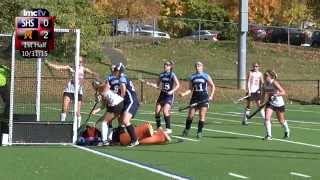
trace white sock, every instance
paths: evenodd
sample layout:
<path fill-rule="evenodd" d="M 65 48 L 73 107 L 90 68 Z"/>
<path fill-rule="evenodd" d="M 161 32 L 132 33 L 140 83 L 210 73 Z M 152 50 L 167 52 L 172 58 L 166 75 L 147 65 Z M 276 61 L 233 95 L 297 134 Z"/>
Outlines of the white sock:
<path fill-rule="evenodd" d="M 263 107 L 260 112 L 261 115 L 264 120 L 265 118 L 265 111 Z"/>
<path fill-rule="evenodd" d="M 108 140 L 111 141 L 112 139 L 113 132 L 113 128 L 108 128 Z"/>
<path fill-rule="evenodd" d="M 77 117 L 78 125 L 78 129 L 81 125 L 81 116 Z"/>
<path fill-rule="evenodd" d="M 287 121 L 285 120 L 283 124 L 282 123 L 282 127 L 283 127 L 285 132 L 289 132 L 290 131 L 288 125 Z"/>
<path fill-rule="evenodd" d="M 102 141 L 107 141 L 108 139 L 108 130 L 109 130 L 107 122 L 103 121 L 101 127 L 102 125 L 101 129 L 102 137 Z"/>
<path fill-rule="evenodd" d="M 243 121 L 247 121 L 247 119 L 248 121 L 247 116 L 250 115 L 250 109 L 245 108 L 243 119 Z"/>
<path fill-rule="evenodd" d="M 265 126 L 267 133 L 268 136 L 272 137 L 271 130 L 271 121 L 265 121 Z"/>
<path fill-rule="evenodd" d="M 61 113 L 60 115 L 60 119 L 63 123 L 66 119 L 66 113 Z"/>
<path fill-rule="evenodd" d="M 251 109 L 245 108 L 245 113 L 246 115 L 250 115 Z"/>

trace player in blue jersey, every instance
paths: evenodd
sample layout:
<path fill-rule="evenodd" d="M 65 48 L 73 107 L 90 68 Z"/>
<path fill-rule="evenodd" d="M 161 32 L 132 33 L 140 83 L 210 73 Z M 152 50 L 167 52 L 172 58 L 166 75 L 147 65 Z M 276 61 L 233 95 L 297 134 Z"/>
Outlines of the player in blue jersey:
<path fill-rule="evenodd" d="M 182 135 L 187 136 L 189 131 L 191 127 L 192 121 L 194 117 L 196 110 L 199 110 L 199 120 L 198 125 L 197 138 L 201 138 L 202 136 L 202 131 L 204 124 L 206 113 L 208 109 L 209 105 L 209 101 L 212 101 L 213 99 L 214 94 L 215 90 L 215 86 L 210 75 L 204 72 L 203 71 L 203 64 L 199 61 L 195 63 L 195 68 L 196 72 L 192 74 L 189 78 L 189 89 L 179 94 L 182 97 L 187 95 L 191 93 L 192 91 L 192 96 L 190 101 L 190 105 L 191 104 L 197 103 L 197 105 L 192 107 L 190 107 L 186 121 L 185 129 L 184 130 Z M 210 95 L 208 91 L 208 86 L 209 86 L 211 90 Z"/>
<path fill-rule="evenodd" d="M 115 71 L 119 72 L 115 75 L 119 78 L 120 84 L 119 91 L 120 89 L 120 94 L 124 99 L 124 107 L 120 116 L 120 120 L 122 124 L 126 127 L 127 131 L 130 136 L 131 140 L 129 146 L 127 147 L 133 147 L 139 144 L 137 137 L 135 133 L 133 125 L 129 121 L 134 117 L 137 112 L 139 107 L 139 103 L 135 90 L 134 86 L 131 80 L 130 81 L 124 73 L 125 68 L 123 64 L 121 63 L 120 63 L 115 66 Z"/>
<path fill-rule="evenodd" d="M 146 84 L 155 88 L 159 88 L 161 90 L 160 94 L 156 103 L 155 112 L 155 116 L 157 127 L 157 128 L 161 127 L 161 122 L 160 115 L 161 111 L 163 112 L 166 128 L 165 132 L 169 134 L 172 133 L 171 125 L 170 120 L 170 114 L 171 108 L 174 98 L 174 93 L 180 86 L 179 80 L 173 71 L 173 65 L 174 65 L 172 61 L 168 61 L 164 63 L 164 70 L 159 76 L 157 83 L 154 83 L 146 82 Z"/>

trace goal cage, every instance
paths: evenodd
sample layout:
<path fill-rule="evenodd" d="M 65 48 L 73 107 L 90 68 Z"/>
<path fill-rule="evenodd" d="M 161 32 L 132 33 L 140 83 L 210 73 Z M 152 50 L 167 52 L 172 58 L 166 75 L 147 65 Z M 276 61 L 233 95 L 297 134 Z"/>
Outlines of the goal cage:
<path fill-rule="evenodd" d="M 53 69 L 47 66 L 42 58 L 23 58 L 15 48 L 15 32 L 12 34 L 0 34 L 0 60 L 1 64 L 6 64 L 11 67 L 10 84 L 10 110 L 8 122 L 8 145 L 21 144 L 62 144 L 75 143 L 77 138 L 77 131 L 78 123 L 75 109 L 78 109 L 78 100 L 78 93 L 74 93 L 74 100 L 70 104 L 69 111 L 65 122 L 60 122 L 60 116 L 63 99 L 63 90 L 67 83 L 72 77 L 71 73 L 67 70 L 66 72 Z M 54 29 L 55 49 L 51 51 L 46 59 L 50 63 L 62 65 L 69 65 L 75 68 L 74 78 L 75 80 L 75 91 L 78 92 L 79 86 L 78 78 L 80 51 L 80 29 Z"/>

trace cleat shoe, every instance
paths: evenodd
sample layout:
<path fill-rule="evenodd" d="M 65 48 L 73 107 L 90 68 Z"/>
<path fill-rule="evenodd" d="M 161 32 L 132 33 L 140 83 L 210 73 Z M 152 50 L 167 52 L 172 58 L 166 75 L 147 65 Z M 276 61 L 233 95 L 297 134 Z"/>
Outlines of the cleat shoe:
<path fill-rule="evenodd" d="M 196 137 L 199 139 L 203 137 L 202 132 L 198 132 Z"/>
<path fill-rule="evenodd" d="M 267 135 L 262 139 L 265 140 L 272 140 L 272 137 L 268 135 Z"/>
<path fill-rule="evenodd" d="M 110 144 L 110 143 L 107 139 L 106 141 L 102 141 L 97 144 L 97 146 L 101 146 L 99 147 L 104 146 L 109 146 Z"/>
<path fill-rule="evenodd" d="M 132 142 L 126 147 L 130 148 L 134 147 L 138 145 L 139 145 L 139 143 L 137 139 L 135 142 Z"/>
<path fill-rule="evenodd" d="M 286 139 L 290 137 L 290 133 L 289 132 L 285 132 L 284 135 L 284 137 L 282 138 Z"/>
<path fill-rule="evenodd" d="M 172 129 L 167 128 L 165 131 L 165 133 L 170 134 L 172 133 Z"/>
<path fill-rule="evenodd" d="M 109 146 L 110 144 L 111 143 L 107 140 L 105 141 L 99 142 L 97 146 Z"/>
<path fill-rule="evenodd" d="M 182 136 L 186 137 L 187 135 L 188 137 L 189 130 L 185 129 L 184 130 L 182 133 Z"/>

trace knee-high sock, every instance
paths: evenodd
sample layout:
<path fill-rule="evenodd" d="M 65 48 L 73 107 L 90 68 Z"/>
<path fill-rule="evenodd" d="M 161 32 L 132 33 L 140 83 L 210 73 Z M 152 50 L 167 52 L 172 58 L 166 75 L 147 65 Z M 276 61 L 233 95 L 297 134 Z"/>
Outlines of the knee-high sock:
<path fill-rule="evenodd" d="M 247 108 L 244 109 L 243 121 L 247 121 L 247 119 L 248 121 L 247 116 L 250 115 L 250 113 L 251 109 Z"/>
<path fill-rule="evenodd" d="M 204 121 L 200 121 L 199 119 L 198 126 L 198 131 L 196 132 L 201 133 L 204 126 Z"/>
<path fill-rule="evenodd" d="M 285 132 L 289 132 L 290 131 L 288 125 L 287 121 L 285 120 L 283 124 L 282 125 L 283 128 Z"/>
<path fill-rule="evenodd" d="M 132 124 L 131 124 L 127 126 L 126 127 L 127 131 L 130 136 L 131 140 L 131 143 L 137 141 L 136 133 L 135 132 L 134 128 Z"/>
<path fill-rule="evenodd" d="M 186 121 L 185 129 L 189 130 L 191 128 L 192 120 L 191 118 L 187 118 Z"/>
<path fill-rule="evenodd" d="M 260 112 L 262 118 L 265 119 L 265 109 L 263 107 Z"/>
<path fill-rule="evenodd" d="M 81 125 L 81 116 L 78 116 L 77 118 L 78 124 L 78 129 Z"/>
<path fill-rule="evenodd" d="M 161 125 L 161 120 L 160 115 L 155 115 L 155 118 L 157 127 L 158 129 Z"/>
<path fill-rule="evenodd" d="M 272 137 L 271 130 L 271 121 L 265 121 L 265 125 L 266 131 L 268 136 Z"/>
<path fill-rule="evenodd" d="M 105 121 L 103 121 L 101 127 L 102 125 L 101 129 L 102 137 L 102 141 L 107 141 L 108 139 L 108 137 L 109 133 L 108 135 L 109 130 L 108 123 Z"/>
<path fill-rule="evenodd" d="M 171 121 L 170 116 L 164 116 L 164 118 L 166 126 L 167 129 L 171 129 Z"/>
<path fill-rule="evenodd" d="M 66 120 L 66 114 L 67 113 L 63 112 L 60 114 L 60 119 L 62 122 Z"/>

